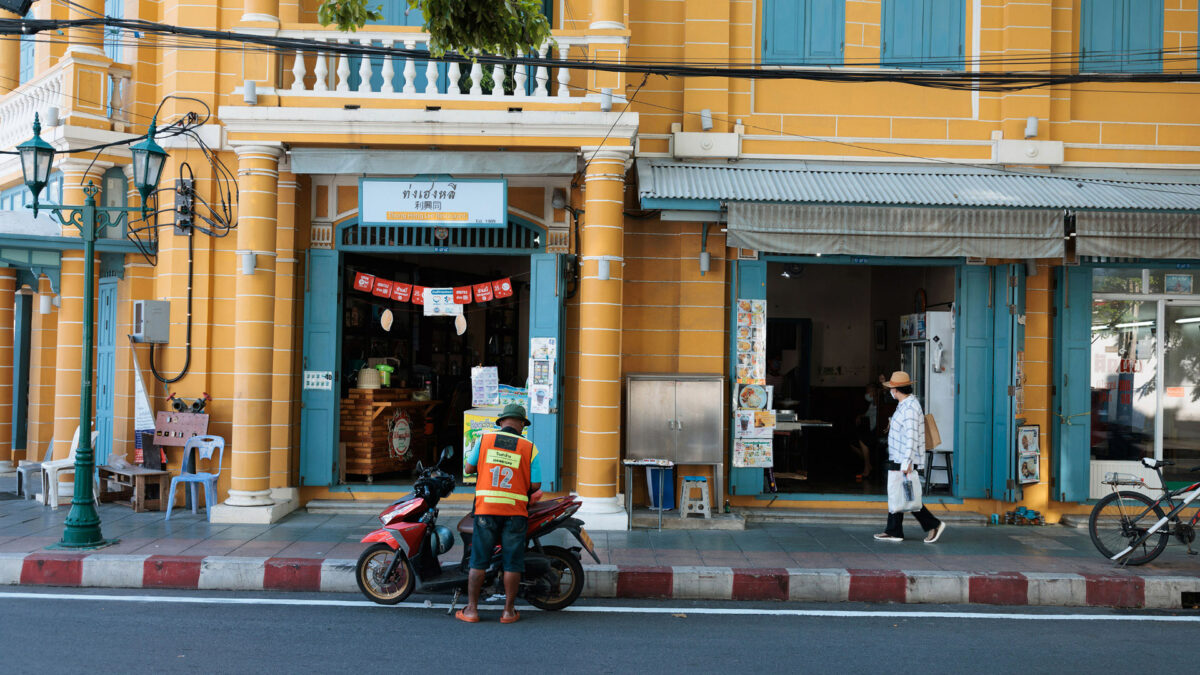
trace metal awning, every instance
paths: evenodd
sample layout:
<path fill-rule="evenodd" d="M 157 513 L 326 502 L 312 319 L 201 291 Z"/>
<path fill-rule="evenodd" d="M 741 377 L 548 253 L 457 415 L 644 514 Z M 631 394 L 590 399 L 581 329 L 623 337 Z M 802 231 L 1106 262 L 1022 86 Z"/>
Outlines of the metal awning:
<path fill-rule="evenodd" d="M 58 290 L 62 251 L 83 249 L 83 240 L 78 236 L 63 236 L 63 225 L 45 209 L 35 219 L 30 209 L 0 210 L 0 266 L 12 267 L 20 271 L 19 282 L 36 288 L 36 278 L 44 273 L 50 279 L 52 288 Z M 106 268 L 120 271 L 123 267 L 124 255 L 140 253 L 141 249 L 129 239 L 103 238 L 96 240 L 95 247 L 100 256 L 102 274 Z"/>
<path fill-rule="evenodd" d="M 1007 258 L 1060 257 L 1064 249 L 1064 215 L 1074 213 L 1079 255 L 1117 255 L 1151 258 L 1200 258 L 1200 185 L 1157 178 L 1140 181 L 1117 180 L 1128 175 L 1071 175 L 1007 171 L 973 167 L 851 165 L 805 162 L 723 165 L 672 162 L 668 160 L 638 160 L 641 201 L 643 208 L 713 210 L 726 208 L 730 246 L 785 253 L 918 256 L 970 256 Z"/>

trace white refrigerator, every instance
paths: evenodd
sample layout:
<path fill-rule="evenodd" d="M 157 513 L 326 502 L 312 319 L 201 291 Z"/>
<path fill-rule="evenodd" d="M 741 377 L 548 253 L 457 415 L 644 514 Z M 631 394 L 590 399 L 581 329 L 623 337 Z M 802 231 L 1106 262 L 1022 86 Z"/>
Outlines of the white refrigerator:
<path fill-rule="evenodd" d="M 954 328 L 953 313 L 949 311 L 932 311 L 901 316 L 901 366 L 914 380 L 914 391 L 925 412 L 933 415 L 942 439 L 939 450 L 952 450 L 954 441 L 955 385 L 953 354 L 954 350 Z M 933 485 L 954 484 L 944 468 L 935 468 L 930 478 Z M 936 467 L 941 467 L 943 463 L 939 461 Z"/>

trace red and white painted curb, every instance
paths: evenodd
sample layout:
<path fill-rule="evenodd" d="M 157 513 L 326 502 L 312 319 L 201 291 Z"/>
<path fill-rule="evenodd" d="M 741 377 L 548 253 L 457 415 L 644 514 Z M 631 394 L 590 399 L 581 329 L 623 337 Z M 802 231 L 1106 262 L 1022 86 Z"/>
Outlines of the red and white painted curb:
<path fill-rule="evenodd" d="M 1200 593 L 1200 576 L 1140 576 L 1116 569 L 1110 574 L 1030 573 L 989 573 L 853 569 L 812 569 L 588 565 L 584 597 L 719 600 L 765 600 L 819 602 L 863 602 L 1067 606 L 1172 609 L 1182 607 L 1183 593 Z M 353 560 L 303 558 L 87 554 L 52 551 L 29 553 L 0 553 L 0 585 L 40 585 L 49 586 L 217 590 L 357 592 Z"/>

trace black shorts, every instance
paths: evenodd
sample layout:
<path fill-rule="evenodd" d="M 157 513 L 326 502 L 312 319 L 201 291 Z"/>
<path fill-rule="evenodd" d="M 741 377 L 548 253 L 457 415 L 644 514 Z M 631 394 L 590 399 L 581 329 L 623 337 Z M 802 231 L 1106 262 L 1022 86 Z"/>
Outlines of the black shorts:
<path fill-rule="evenodd" d="M 475 515 L 472 539 L 472 548 L 469 566 L 473 569 L 487 570 L 497 543 L 500 544 L 503 562 L 503 570 L 507 572 L 524 573 L 524 564 L 525 540 L 528 524 L 528 518 L 524 516 Z"/>

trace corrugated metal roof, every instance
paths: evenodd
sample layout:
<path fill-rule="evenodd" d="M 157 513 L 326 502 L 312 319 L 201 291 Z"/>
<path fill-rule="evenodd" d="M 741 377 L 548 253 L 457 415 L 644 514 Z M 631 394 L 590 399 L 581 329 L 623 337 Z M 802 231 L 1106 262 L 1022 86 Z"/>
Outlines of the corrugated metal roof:
<path fill-rule="evenodd" d="M 1085 210 L 1180 211 L 1200 211 L 1200 184 L 1163 182 L 1142 182 L 981 170 L 953 170 L 912 167 L 861 170 L 843 167 L 818 169 L 684 164 L 643 160 L 639 161 L 640 197 L 765 202 L 949 207 L 1056 208 Z"/>

